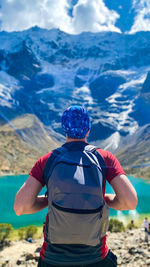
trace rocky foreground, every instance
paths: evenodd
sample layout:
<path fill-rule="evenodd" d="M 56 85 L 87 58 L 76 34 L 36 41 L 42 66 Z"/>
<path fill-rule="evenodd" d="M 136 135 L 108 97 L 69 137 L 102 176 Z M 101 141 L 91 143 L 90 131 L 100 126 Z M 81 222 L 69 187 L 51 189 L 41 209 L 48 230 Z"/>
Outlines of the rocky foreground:
<path fill-rule="evenodd" d="M 107 244 L 118 257 L 118 266 L 137 267 L 143 267 L 150 266 L 150 235 L 149 238 L 149 242 L 145 242 L 145 235 L 144 230 L 139 228 L 134 230 L 127 230 L 121 233 L 109 233 L 108 231 Z M 42 245 L 43 239 L 39 239 L 31 243 L 24 241 L 19 241 L 11 242 L 10 246 L 5 247 L 0 252 L 0 265 L 1 267 L 28 266 L 32 267 L 33 266 L 37 266 L 37 262 L 39 257 L 39 253 L 41 245 Z"/>

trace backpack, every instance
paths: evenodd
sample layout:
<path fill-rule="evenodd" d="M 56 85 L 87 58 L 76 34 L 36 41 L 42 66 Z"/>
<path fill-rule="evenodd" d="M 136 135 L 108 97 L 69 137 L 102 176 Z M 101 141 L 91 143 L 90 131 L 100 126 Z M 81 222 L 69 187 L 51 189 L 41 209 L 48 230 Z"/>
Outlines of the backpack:
<path fill-rule="evenodd" d="M 55 244 L 82 244 L 91 246 L 95 246 L 99 244 L 101 238 L 105 235 L 108 228 L 108 223 L 109 209 L 103 198 L 103 189 L 104 181 L 106 178 L 106 167 L 103 159 L 94 146 L 84 144 L 83 148 L 71 149 L 64 145 L 59 148 L 54 150 L 47 161 L 44 171 L 44 179 L 48 189 L 48 224 L 47 228 L 48 230 L 47 237 L 50 243 Z"/>

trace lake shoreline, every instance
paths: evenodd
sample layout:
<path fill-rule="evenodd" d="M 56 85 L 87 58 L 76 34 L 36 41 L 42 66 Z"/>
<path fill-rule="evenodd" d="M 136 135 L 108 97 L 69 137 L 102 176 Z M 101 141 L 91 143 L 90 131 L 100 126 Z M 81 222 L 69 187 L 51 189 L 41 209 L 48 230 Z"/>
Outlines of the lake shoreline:
<path fill-rule="evenodd" d="M 41 226 L 45 221 L 46 215 L 49 209 L 47 208 L 37 213 L 28 215 L 17 216 L 14 211 L 13 207 L 14 203 L 15 195 L 27 178 L 27 175 L 23 175 L 11 176 L 2 176 L 0 180 L 0 192 L 1 198 L 0 213 L 1 211 L 0 223 L 9 223 L 16 229 L 27 226 L 31 224 Z M 150 184 L 145 180 L 138 178 L 129 176 L 129 179 L 135 188 L 137 192 L 138 198 L 138 204 L 136 210 L 126 211 L 118 211 L 111 209 L 109 215 L 121 221 L 126 225 L 128 223 L 132 220 L 134 220 L 136 225 L 140 226 L 144 217 L 149 217 L 150 211 L 149 201 L 150 197 Z M 113 193 L 112 187 L 107 182 L 106 189 L 106 193 Z M 45 187 L 41 190 L 40 194 L 45 194 L 46 189 Z M 9 199 L 8 196 L 8 190 L 9 192 Z"/>
<path fill-rule="evenodd" d="M 126 228 L 127 226 L 131 221 L 132 220 L 133 220 L 135 225 L 137 228 L 141 227 L 146 216 L 150 222 L 150 213 L 142 213 L 144 214 L 139 214 L 137 219 L 133 216 L 128 215 L 124 215 L 123 218 L 120 216 L 109 216 L 109 219 L 117 219 L 117 220 L 122 222 Z M 18 227 L 16 227 L 12 225 L 14 230 L 16 231 L 20 228 L 23 227 L 27 227 L 31 225 L 33 225 L 37 227 L 38 229 L 38 231 L 42 232 L 41 228 L 42 230 L 43 228 L 43 224 L 46 221 L 44 220 L 43 219 L 43 223 L 38 223 L 36 224 L 37 223 L 23 225 Z M 45 218 L 46 220 L 46 215 Z M 5 223 L 7 222 L 2 222 Z"/>

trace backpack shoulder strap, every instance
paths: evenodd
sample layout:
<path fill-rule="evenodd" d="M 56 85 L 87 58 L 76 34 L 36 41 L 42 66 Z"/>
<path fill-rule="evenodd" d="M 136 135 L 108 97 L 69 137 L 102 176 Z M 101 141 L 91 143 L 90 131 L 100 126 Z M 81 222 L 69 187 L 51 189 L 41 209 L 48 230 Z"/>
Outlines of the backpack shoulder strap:
<path fill-rule="evenodd" d="M 107 168 L 105 162 L 103 158 L 97 150 L 98 148 L 95 146 L 91 145 L 87 145 L 85 148 L 85 149 L 86 152 L 90 152 L 94 154 L 97 158 L 101 168 L 102 169 L 103 181 L 106 179 L 107 172 Z"/>
<path fill-rule="evenodd" d="M 43 175 L 45 183 L 46 184 L 48 183 L 49 175 L 49 174 L 53 169 L 55 162 L 56 158 L 63 153 L 64 153 L 68 150 L 66 148 L 62 146 L 63 147 L 60 147 L 52 151 L 52 152 L 48 159 L 44 168 Z"/>
<path fill-rule="evenodd" d="M 94 152 L 93 150 L 93 152 L 96 156 L 97 157 L 99 162 L 102 169 L 103 181 L 106 179 L 107 173 L 107 168 L 104 160 L 100 153 L 97 151 L 97 147 Z"/>

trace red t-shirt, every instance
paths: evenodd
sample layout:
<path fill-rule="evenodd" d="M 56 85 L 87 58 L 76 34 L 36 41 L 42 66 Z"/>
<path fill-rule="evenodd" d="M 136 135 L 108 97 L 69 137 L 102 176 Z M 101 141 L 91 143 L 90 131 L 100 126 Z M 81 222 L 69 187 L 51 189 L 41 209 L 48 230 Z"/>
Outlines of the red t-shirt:
<path fill-rule="evenodd" d="M 113 154 L 108 151 L 103 150 L 101 149 L 97 149 L 97 150 L 103 158 L 107 169 L 106 175 L 106 179 L 109 183 L 111 182 L 113 178 L 117 176 L 125 173 L 119 162 Z M 38 159 L 37 161 L 31 170 L 29 174 L 36 179 L 44 186 L 45 184 L 44 180 L 43 175 L 44 168 L 48 159 L 52 152 L 51 152 Z M 100 249 L 102 258 L 104 258 L 107 256 L 108 252 L 108 248 L 106 244 L 106 236 L 104 236 L 103 239 Z M 43 259 L 45 258 L 45 250 L 47 249 L 47 245 L 48 245 L 46 241 L 44 241 L 40 254 Z M 106 180 L 105 182 L 103 190 L 103 194 L 105 194 L 105 192 Z"/>
<path fill-rule="evenodd" d="M 111 152 L 100 149 L 97 149 L 97 150 L 103 158 L 105 162 L 105 164 L 107 168 L 107 173 L 106 180 L 110 183 L 113 178 L 117 176 L 125 173 L 118 160 L 117 159 Z M 39 181 L 42 185 L 43 187 L 45 184 L 43 176 L 43 171 L 47 161 L 52 152 L 50 152 L 37 160 L 37 161 L 31 170 L 29 174 Z"/>

